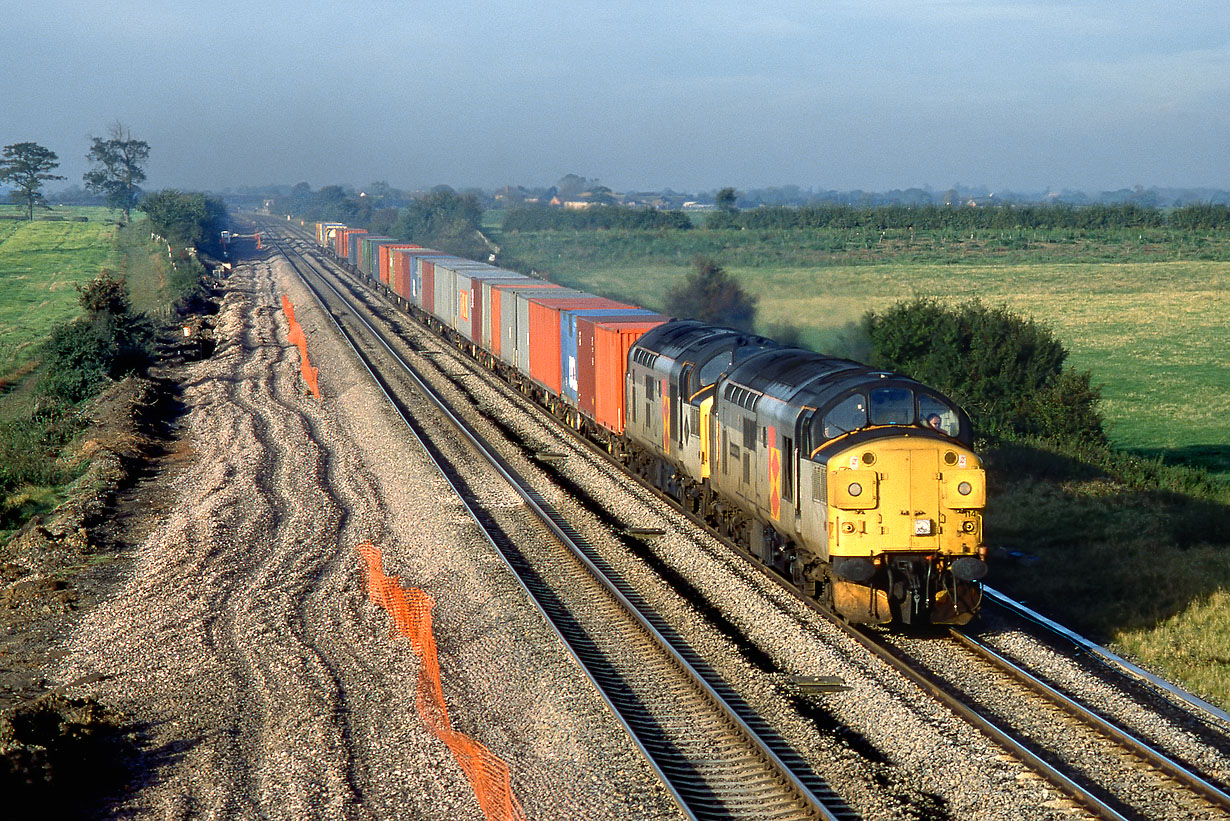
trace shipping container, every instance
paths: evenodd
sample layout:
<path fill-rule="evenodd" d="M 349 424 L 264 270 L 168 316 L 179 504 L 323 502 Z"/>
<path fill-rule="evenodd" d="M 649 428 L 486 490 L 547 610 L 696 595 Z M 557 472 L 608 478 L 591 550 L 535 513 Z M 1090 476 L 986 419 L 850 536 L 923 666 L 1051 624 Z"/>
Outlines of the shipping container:
<path fill-rule="evenodd" d="M 416 286 L 415 271 L 415 262 L 417 258 L 432 258 L 448 256 L 440 251 L 425 249 L 395 249 L 390 252 L 390 274 L 391 286 L 395 293 L 415 305 L 420 305 L 419 290 Z"/>
<path fill-rule="evenodd" d="M 414 261 L 419 272 L 417 277 L 420 290 L 419 305 L 427 314 L 434 314 L 435 289 L 433 285 L 435 281 L 433 259 L 427 258 L 419 258 Z"/>
<path fill-rule="evenodd" d="M 573 405 L 577 405 L 578 395 L 578 355 L 579 351 L 578 322 L 581 317 L 629 318 L 654 315 L 653 311 L 628 305 L 618 307 L 571 309 L 560 311 L 561 395 Z"/>
<path fill-rule="evenodd" d="M 490 323 L 486 316 L 483 289 L 489 283 L 499 283 L 504 284 L 523 283 L 531 279 L 525 275 L 498 268 L 485 271 L 466 270 L 457 272 L 458 305 L 468 301 L 468 311 L 460 319 L 458 330 L 470 341 L 490 351 L 484 340 L 484 329 L 490 329 Z M 468 327 L 466 321 L 468 315 Z"/>
<path fill-rule="evenodd" d="M 348 261 L 351 259 L 352 247 L 352 238 L 358 235 L 362 235 L 367 233 L 366 229 L 344 228 L 337 233 L 337 244 L 336 253 L 339 258 L 344 261 Z"/>
<path fill-rule="evenodd" d="M 554 283 L 540 282 L 528 282 L 524 284 L 498 285 L 492 287 L 493 297 L 492 302 L 493 322 L 498 321 L 498 345 L 493 343 L 491 350 L 504 362 L 517 369 L 520 360 L 519 349 L 522 338 L 528 334 L 519 327 L 518 296 L 526 295 L 584 296 L 584 292 L 560 287 Z M 499 292 L 499 306 L 495 305 L 495 291 Z"/>
<path fill-rule="evenodd" d="M 518 298 L 518 333 L 528 330 L 528 335 L 519 337 L 518 370 L 554 396 L 561 395 L 561 311 L 566 309 L 597 308 L 625 308 L 630 307 L 608 298 L 586 294 L 578 296 L 561 298 L 555 295 Z"/>
<path fill-rule="evenodd" d="M 463 262 L 462 258 L 451 255 L 440 255 L 433 257 L 416 257 L 413 262 L 417 271 L 416 277 L 417 285 L 420 289 L 419 306 L 428 313 L 438 318 L 439 309 L 436 304 L 441 292 L 441 286 L 436 280 L 445 280 L 452 275 L 450 271 L 441 271 L 441 276 L 437 277 L 435 267 L 437 262 L 444 264 Z M 451 298 L 446 295 L 443 301 L 451 304 Z"/>
<path fill-rule="evenodd" d="M 361 274 L 371 279 L 378 277 L 378 249 L 381 244 L 400 242 L 396 238 L 385 236 L 368 234 L 359 239 L 359 251 L 356 264 Z"/>
<path fill-rule="evenodd" d="M 526 277 L 526 281 L 511 283 L 490 281 L 482 283 L 481 296 L 483 305 L 484 325 L 482 336 L 482 346 L 499 359 L 502 337 L 501 327 L 502 303 L 500 286 L 558 288 L 552 283 L 532 277 Z"/>
<path fill-rule="evenodd" d="M 443 260 L 433 261 L 435 298 L 433 313 L 446 327 L 460 331 L 462 325 L 469 326 L 469 297 L 467 292 L 463 305 L 459 285 L 459 276 L 473 272 L 491 271 L 496 270 L 494 266 L 461 258 L 455 257 Z"/>
<path fill-rule="evenodd" d="M 414 244 L 405 242 L 386 245 L 382 245 L 379 252 L 380 256 L 379 263 L 379 273 L 380 281 L 393 290 L 392 273 L 392 254 L 394 250 L 421 249 L 421 246 Z"/>
<path fill-rule="evenodd" d="M 625 408 L 626 375 L 630 348 L 644 334 L 670 320 L 660 314 L 628 319 L 616 317 L 581 317 L 578 321 L 578 408 L 582 414 L 600 426 L 622 436 L 626 425 Z"/>

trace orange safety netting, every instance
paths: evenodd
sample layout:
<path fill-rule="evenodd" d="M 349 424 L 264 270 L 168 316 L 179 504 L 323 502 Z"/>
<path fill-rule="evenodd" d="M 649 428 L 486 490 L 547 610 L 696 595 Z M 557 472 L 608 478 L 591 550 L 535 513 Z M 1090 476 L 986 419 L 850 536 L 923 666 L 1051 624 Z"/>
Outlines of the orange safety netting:
<path fill-rule="evenodd" d="M 306 338 L 301 327 L 295 318 L 293 304 L 285 293 L 282 297 L 282 307 L 290 327 L 287 340 L 299 348 L 301 355 L 301 372 L 308 387 L 316 398 L 320 397 L 318 386 L 318 368 L 311 366 L 307 352 Z"/>
<path fill-rule="evenodd" d="M 507 764 L 476 741 L 452 728 L 443 695 L 431 617 L 434 600 L 422 590 L 401 587 L 398 577 L 385 575 L 380 552 L 370 541 L 356 546 L 368 566 L 368 589 L 371 600 L 389 612 L 399 633 L 411 640 L 413 650 L 421 661 L 417 690 L 417 705 L 420 716 L 435 735 L 447 745 L 469 780 L 482 810 L 490 821 L 524 821 L 525 815 L 511 788 L 510 773 Z"/>

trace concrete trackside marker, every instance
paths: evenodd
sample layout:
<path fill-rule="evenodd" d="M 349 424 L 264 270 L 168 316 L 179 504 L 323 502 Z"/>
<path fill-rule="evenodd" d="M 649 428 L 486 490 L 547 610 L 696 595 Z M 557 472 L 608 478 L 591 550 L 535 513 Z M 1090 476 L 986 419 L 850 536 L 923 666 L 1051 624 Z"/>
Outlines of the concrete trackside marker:
<path fill-rule="evenodd" d="M 295 318 L 293 304 L 285 293 L 282 297 L 282 307 L 290 327 L 287 340 L 299 348 L 301 355 L 301 373 L 312 394 L 319 400 L 320 396 L 318 386 L 318 368 L 311 366 L 307 352 L 306 339 L 301 327 Z"/>
<path fill-rule="evenodd" d="M 481 808 L 489 821 L 525 821 L 525 815 L 511 788 L 510 773 L 507 764 L 476 741 L 452 728 L 443 695 L 431 617 L 434 601 L 426 592 L 413 588 L 402 588 L 398 577 L 385 575 L 380 550 L 369 541 L 358 545 L 356 549 L 366 562 L 369 598 L 391 614 L 397 633 L 410 639 L 414 651 L 421 661 L 416 700 L 420 716 L 434 734 L 448 746 L 471 784 Z"/>

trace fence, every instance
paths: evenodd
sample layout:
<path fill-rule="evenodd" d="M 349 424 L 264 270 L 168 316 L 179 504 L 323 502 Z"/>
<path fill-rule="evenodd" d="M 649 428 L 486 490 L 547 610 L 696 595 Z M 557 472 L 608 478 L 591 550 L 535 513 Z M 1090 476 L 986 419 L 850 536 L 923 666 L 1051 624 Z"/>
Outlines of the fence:
<path fill-rule="evenodd" d="M 283 311 L 287 318 L 290 328 L 288 335 L 288 341 L 297 346 L 301 354 L 301 372 L 306 384 L 313 395 L 319 399 L 320 395 L 318 387 L 318 368 L 312 366 L 308 356 L 305 336 L 302 328 L 295 318 L 293 304 L 285 293 L 282 297 L 282 305 Z"/>
<path fill-rule="evenodd" d="M 433 599 L 422 590 L 401 587 L 398 577 L 386 575 L 383 570 L 381 552 L 369 540 L 356 547 L 366 562 L 369 597 L 392 615 L 396 631 L 410 640 L 414 651 L 421 661 L 417 689 L 417 707 L 421 717 L 431 731 L 448 746 L 472 786 L 479 804 L 489 821 L 524 821 L 525 815 L 511 788 L 510 772 L 507 764 L 470 737 L 452 728 L 443 694 L 432 624 Z"/>

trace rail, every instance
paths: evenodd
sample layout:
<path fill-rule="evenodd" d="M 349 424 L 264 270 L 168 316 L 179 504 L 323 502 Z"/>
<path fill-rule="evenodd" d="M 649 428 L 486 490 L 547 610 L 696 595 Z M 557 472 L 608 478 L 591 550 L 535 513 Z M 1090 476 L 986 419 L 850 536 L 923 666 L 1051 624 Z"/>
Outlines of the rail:
<path fill-rule="evenodd" d="M 712 790 L 695 784 L 695 762 L 672 760 L 671 754 L 650 731 L 657 726 L 630 714 L 608 674 L 594 669 L 596 658 L 558 617 L 551 603 L 542 601 L 542 591 L 526 576 L 517 556 L 509 556 L 510 541 L 497 528 L 476 499 L 437 450 L 377 368 L 330 309 L 327 301 L 291 257 L 292 252 L 307 264 L 309 260 L 296 250 L 289 252 L 277 238 L 274 243 L 315 296 L 322 309 L 430 456 L 494 548 L 498 550 L 529 596 L 537 602 L 559 636 L 595 684 L 604 699 L 688 815 L 693 818 L 728 818 L 740 802 L 758 815 L 767 812 L 774 802 L 765 795 L 766 783 L 778 781 L 802 811 L 789 817 L 851 818 L 854 814 L 784 741 L 669 628 L 550 505 L 448 405 L 359 312 L 351 310 L 347 317 L 360 323 L 434 407 L 501 476 L 561 543 L 568 547 L 639 626 L 705 694 L 705 699 L 720 711 L 755 750 L 754 755 L 775 774 L 771 779 L 750 779 L 750 793 L 742 796 L 723 795 L 718 803 Z M 339 300 L 348 300 L 324 279 L 320 280 Z"/>

